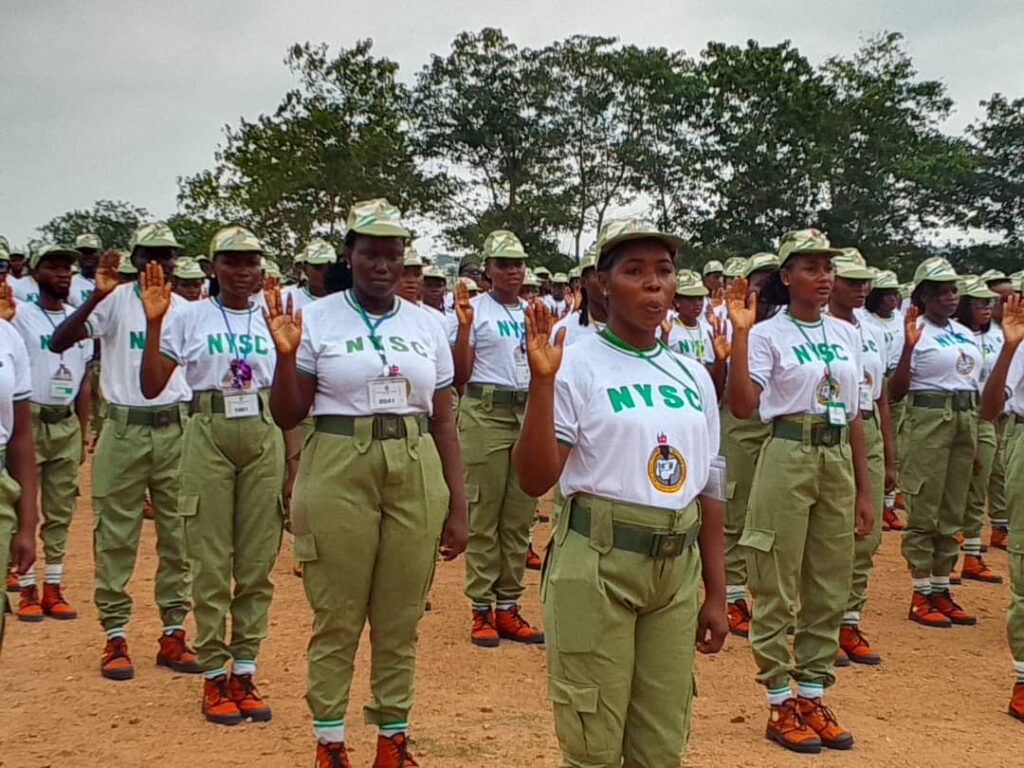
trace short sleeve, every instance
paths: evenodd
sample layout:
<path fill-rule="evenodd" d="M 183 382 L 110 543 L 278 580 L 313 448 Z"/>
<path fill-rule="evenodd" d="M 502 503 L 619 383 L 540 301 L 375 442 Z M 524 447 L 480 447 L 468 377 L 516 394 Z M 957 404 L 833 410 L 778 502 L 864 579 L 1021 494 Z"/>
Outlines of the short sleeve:
<path fill-rule="evenodd" d="M 765 333 L 756 332 L 760 329 L 755 329 L 748 338 L 748 371 L 751 379 L 764 390 L 772 377 L 775 364 L 774 354 L 769 336 Z"/>
<path fill-rule="evenodd" d="M 1012 359 L 1006 376 L 1005 389 L 1006 397 L 1011 398 L 1014 392 L 1024 387 L 1024 345 L 1016 350 Z"/>
<path fill-rule="evenodd" d="M 312 337 L 314 333 L 314 322 L 307 322 L 305 317 L 301 329 L 301 337 L 299 346 L 296 352 L 296 368 L 299 372 L 313 377 L 317 376 L 317 357 L 316 342 Z"/>
<path fill-rule="evenodd" d="M 445 324 L 449 345 L 454 345 L 458 329 L 458 322 L 454 311 L 445 316 Z"/>
<path fill-rule="evenodd" d="M 101 300 L 89 316 L 86 327 L 90 337 L 94 339 L 103 339 L 113 331 L 114 319 L 117 313 L 117 305 L 120 298 L 119 293 L 116 289 Z"/>
<path fill-rule="evenodd" d="M 186 335 L 184 325 L 186 313 L 179 311 L 168 313 L 163 322 L 160 343 L 160 351 L 161 355 L 168 357 L 180 366 L 184 364 L 185 360 L 184 340 Z"/>
<path fill-rule="evenodd" d="M 720 450 L 720 417 L 717 396 L 710 374 L 702 366 L 692 366 L 696 369 L 694 374 L 701 391 L 701 402 L 709 434 L 710 456 L 716 456 Z"/>
<path fill-rule="evenodd" d="M 564 361 L 556 376 L 554 395 L 554 425 L 555 435 L 558 442 L 572 447 L 578 442 L 579 422 L 576 406 L 580 398 L 580 394 L 571 383 L 571 365 L 565 365 L 571 362 L 571 358 Z"/>
<path fill-rule="evenodd" d="M 26 347 L 20 335 L 9 326 L 12 348 L 12 352 L 15 364 L 15 384 L 13 401 L 21 401 L 29 399 L 32 394 L 32 387 L 30 361 Z"/>
<path fill-rule="evenodd" d="M 440 322 L 430 322 L 431 330 L 434 336 L 437 349 L 435 361 L 436 369 L 436 380 L 435 389 L 441 389 L 451 385 L 454 378 L 454 366 L 451 348 L 447 342 L 445 330 Z"/>
<path fill-rule="evenodd" d="M 860 383 L 865 381 L 864 354 L 861 340 L 858 335 L 851 332 L 849 341 L 850 347 L 854 352 L 853 356 L 856 368 L 856 379 L 858 396 L 845 399 L 852 401 L 845 404 L 848 415 L 851 419 L 855 418 L 860 412 L 859 397 L 859 391 Z"/>
<path fill-rule="evenodd" d="M 887 373 L 891 373 L 898 365 L 902 354 L 904 343 L 904 332 L 897 332 L 893 334 L 891 342 L 888 346 L 888 358 L 886 362 L 886 367 Z"/>

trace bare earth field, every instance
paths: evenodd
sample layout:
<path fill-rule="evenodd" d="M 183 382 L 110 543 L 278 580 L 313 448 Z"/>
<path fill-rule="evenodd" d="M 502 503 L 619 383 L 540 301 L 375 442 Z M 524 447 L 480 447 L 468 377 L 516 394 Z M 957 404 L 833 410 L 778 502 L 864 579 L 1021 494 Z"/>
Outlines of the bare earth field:
<path fill-rule="evenodd" d="M 205 723 L 200 714 L 200 679 L 154 666 L 159 623 L 151 596 L 155 563 L 152 523 L 145 526 L 132 592 L 136 602 L 128 635 L 137 677 L 131 682 L 102 680 L 97 669 L 104 639 L 91 602 L 92 553 L 87 471 L 69 546 L 65 592 L 81 614 L 76 622 L 10 623 L 0 666 L 0 765 L 4 768 L 243 766 L 281 768 L 312 765 L 314 748 L 304 696 L 305 658 L 309 613 L 299 580 L 291 575 L 287 546 L 275 568 L 276 589 L 269 635 L 260 654 L 257 680 L 274 713 L 273 722 L 227 728 Z M 1024 726 L 1004 713 L 1012 681 L 1004 630 L 1006 587 L 968 583 L 955 592 L 961 603 L 980 618 L 978 627 L 938 630 L 921 628 L 905 619 L 910 586 L 899 550 L 898 534 L 886 533 L 877 561 L 863 627 L 884 660 L 882 667 L 838 669 L 839 683 L 827 693 L 828 702 L 858 741 L 853 752 L 806 757 L 789 754 L 762 738 L 766 710 L 746 642 L 731 637 L 721 655 L 698 659 L 698 697 L 685 766 L 784 766 L 819 764 L 857 766 L 1024 766 Z M 414 751 L 421 765 L 451 768 L 490 766 L 558 766 L 558 751 L 545 694 L 544 650 L 507 643 L 494 650 L 476 649 L 468 642 L 468 606 L 461 593 L 462 562 L 439 565 L 432 596 L 433 609 L 421 621 L 416 705 L 411 716 Z M 368 695 L 368 647 L 363 637 L 346 725 L 354 766 L 371 766 L 375 731 L 362 724 L 361 707 Z M 536 573 L 528 573 L 526 617 L 539 622 Z M 1006 555 L 994 551 L 987 556 L 994 571 L 1006 575 Z M 534 534 L 541 544 L 548 534 L 543 525 Z"/>

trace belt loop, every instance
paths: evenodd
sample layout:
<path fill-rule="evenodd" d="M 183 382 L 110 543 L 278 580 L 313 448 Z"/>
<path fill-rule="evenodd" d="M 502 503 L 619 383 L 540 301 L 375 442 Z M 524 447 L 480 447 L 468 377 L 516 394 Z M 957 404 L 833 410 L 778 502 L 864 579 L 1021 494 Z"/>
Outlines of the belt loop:
<path fill-rule="evenodd" d="M 612 508 L 609 503 L 595 499 L 590 505 L 591 527 L 589 543 L 590 547 L 601 554 L 606 554 L 612 550 L 614 540 Z"/>
<path fill-rule="evenodd" d="M 813 444 L 812 440 L 814 423 L 812 415 L 806 413 L 801 416 L 802 432 L 802 445 L 804 452 L 810 452 L 812 448 Z"/>
<path fill-rule="evenodd" d="M 946 396 L 945 401 L 945 405 L 943 413 L 943 421 L 948 422 L 953 419 L 953 410 L 955 398 L 955 395 L 951 393 Z"/>
<path fill-rule="evenodd" d="M 113 409 L 115 426 L 116 428 L 115 434 L 119 437 L 124 437 L 127 431 L 127 423 L 130 408 L 123 406 L 111 406 Z"/>
<path fill-rule="evenodd" d="M 274 422 L 270 412 L 269 401 L 269 389 L 261 389 L 257 391 L 261 406 L 261 411 L 260 415 L 262 420 L 265 424 L 270 425 Z"/>
<path fill-rule="evenodd" d="M 203 391 L 198 393 L 199 399 L 199 412 L 204 416 L 212 416 L 213 412 L 213 403 L 214 393 L 211 391 Z"/>
<path fill-rule="evenodd" d="M 489 413 L 489 412 L 493 411 L 494 397 L 494 387 L 491 385 L 482 385 L 481 390 L 481 401 L 484 411 Z"/>
<path fill-rule="evenodd" d="M 367 453 L 372 442 L 373 436 L 373 432 L 374 416 L 367 417 L 354 417 L 354 425 L 353 434 L 355 447 L 360 456 Z"/>
<path fill-rule="evenodd" d="M 419 448 L 420 434 L 419 429 L 420 425 L 418 416 L 414 415 L 406 415 L 401 417 L 404 423 L 406 434 L 405 440 L 408 453 L 413 460 L 419 460 Z"/>

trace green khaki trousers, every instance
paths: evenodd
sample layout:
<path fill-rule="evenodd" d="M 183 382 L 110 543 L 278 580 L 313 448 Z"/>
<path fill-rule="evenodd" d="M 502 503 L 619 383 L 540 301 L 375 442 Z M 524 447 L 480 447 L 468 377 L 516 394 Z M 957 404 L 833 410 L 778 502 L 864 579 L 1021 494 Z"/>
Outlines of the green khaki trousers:
<path fill-rule="evenodd" d="M 811 425 L 821 423 L 821 417 L 806 416 L 785 418 L 803 425 L 803 441 L 769 437 L 762 448 L 753 482 L 745 528 L 740 543 L 747 553 L 748 585 L 754 600 L 748 640 L 758 667 L 757 681 L 771 688 L 787 685 L 791 676 L 799 682 L 819 682 L 827 687 L 834 683 L 833 663 L 838 646 L 838 630 L 851 590 L 855 489 L 851 451 L 844 427 L 842 443 L 834 446 L 814 446 L 811 442 Z M 787 629 L 796 624 L 792 658 L 787 643 Z"/>
<path fill-rule="evenodd" d="M 406 437 L 373 440 L 371 417 L 359 417 L 352 437 L 316 431 L 302 452 L 292 503 L 293 554 L 302 564 L 305 593 L 313 614 L 312 634 L 308 646 L 307 702 L 314 720 L 345 718 L 355 657 L 364 624 L 369 620 L 371 649 L 370 701 L 363 711 L 366 723 L 379 725 L 406 720 L 413 701 L 417 630 L 433 575 L 442 528 L 447 515 L 449 495 L 435 443 L 429 435 L 420 435 L 416 417 L 405 417 Z"/>
<path fill-rule="evenodd" d="M 40 537 L 46 564 L 63 564 L 65 556 L 68 530 L 75 510 L 78 472 L 81 456 L 81 429 L 79 420 L 73 412 L 67 417 L 52 423 L 45 423 L 41 417 L 42 412 L 52 412 L 52 409 L 31 403 L 33 436 L 41 501 L 41 516 Z"/>
<path fill-rule="evenodd" d="M 1007 545 L 1010 588 L 1010 601 L 1006 616 L 1008 642 L 1013 660 L 1024 663 L 1024 438 L 1024 424 L 1017 421 L 1011 416 L 1007 421 L 1003 437 L 1006 482 L 1005 487 L 1007 507 L 1009 514 L 1008 541 Z"/>
<path fill-rule="evenodd" d="M 993 521 L 1006 521 L 1008 512 L 1005 491 L 1005 461 L 1006 457 L 1004 449 L 1005 433 L 1010 418 L 1007 413 L 1002 413 L 995 421 L 995 432 L 997 440 L 997 446 L 994 454 L 988 489 L 988 511 L 989 519 Z"/>
<path fill-rule="evenodd" d="M 860 612 L 867 601 L 867 587 L 873 564 L 873 556 L 880 546 L 884 497 L 885 470 L 884 447 L 877 407 L 869 418 L 863 419 L 863 425 L 874 521 L 872 530 L 864 537 L 854 537 L 854 545 L 851 586 L 846 608 L 847 612 Z"/>
<path fill-rule="evenodd" d="M 540 594 L 547 641 L 548 698 L 552 703 L 563 768 L 677 767 L 687 742 L 694 685 L 694 661 L 701 562 L 698 546 L 692 545 L 675 558 L 654 559 L 649 555 L 612 547 L 614 523 L 663 532 L 684 532 L 700 520 L 697 502 L 680 511 L 652 508 L 577 494 L 574 501 L 592 515 L 589 537 L 569 529 L 570 501 L 560 510 L 545 561 Z"/>
<path fill-rule="evenodd" d="M 106 416 L 106 403 L 100 386 L 101 360 L 94 359 L 87 364 L 87 373 L 90 384 L 90 414 L 89 421 L 90 431 L 93 439 L 98 439 Z"/>
<path fill-rule="evenodd" d="M 94 601 L 104 630 L 124 627 L 130 616 L 132 600 L 125 590 L 133 572 L 143 517 L 143 502 L 148 489 L 154 514 L 158 561 L 154 585 L 155 601 L 165 626 L 182 624 L 190 606 L 191 583 L 178 500 L 180 467 L 183 432 L 182 423 L 169 423 L 163 426 L 131 424 L 128 407 L 108 404 L 106 421 L 95 450 L 92 467 L 92 493 L 94 517 L 93 541 L 95 568 Z M 131 412 L 164 412 L 177 409 L 183 422 L 186 418 L 186 404 L 168 407 L 132 408 Z"/>
<path fill-rule="evenodd" d="M 933 576 L 948 577 L 958 559 L 958 546 L 955 535 L 962 527 L 968 492 L 971 481 L 977 440 L 977 420 L 975 410 L 953 411 L 950 397 L 945 408 L 922 407 L 914 404 L 915 393 L 911 393 L 898 437 L 903 459 L 900 476 L 900 484 L 908 512 L 906 528 L 902 534 L 901 548 L 914 580 Z"/>
<path fill-rule="evenodd" d="M 976 469 L 971 476 L 964 514 L 962 529 L 963 535 L 967 539 L 980 537 L 982 524 L 985 514 L 985 507 L 997 450 L 996 423 L 979 419 L 977 423 L 977 445 L 975 466 L 971 469 Z"/>
<path fill-rule="evenodd" d="M 483 399 L 465 396 L 460 399 L 458 430 L 468 505 L 468 540 L 465 555 L 466 568 L 464 586 L 464 594 L 474 603 L 491 603 L 497 600 L 518 600 L 524 590 L 525 557 L 537 500 L 521 491 L 511 461 L 511 451 L 520 433 L 524 408 L 492 403 L 492 387 L 486 385 Z"/>
<path fill-rule="evenodd" d="M 20 484 L 6 471 L 6 452 L 0 449 L 0 574 L 7 575 L 9 564 L 11 541 L 18 528 L 17 505 L 21 493 Z M 4 591 L 0 604 L 0 652 L 3 646 L 5 616 L 10 611 L 7 593 Z"/>
<path fill-rule="evenodd" d="M 280 548 L 283 525 L 281 500 L 284 466 L 284 446 L 281 432 L 272 421 L 265 393 L 261 393 L 262 412 L 259 416 L 231 419 L 214 411 L 214 393 L 196 392 L 193 413 L 186 426 L 182 451 L 180 507 L 191 572 L 196 634 L 194 643 L 198 665 L 205 671 L 224 668 L 230 660 L 255 661 L 261 642 L 267 633 L 268 613 L 273 593 L 270 572 Z M 231 615 L 231 639 L 226 638 L 226 618 Z"/>
<path fill-rule="evenodd" d="M 726 500 L 724 506 L 724 552 L 726 584 L 730 586 L 741 586 L 747 583 L 746 555 L 739 545 L 746 519 L 748 502 L 758 456 L 765 441 L 770 434 L 771 426 L 762 422 L 756 409 L 749 419 L 737 419 L 724 402 L 721 407 L 721 453 L 726 462 Z"/>

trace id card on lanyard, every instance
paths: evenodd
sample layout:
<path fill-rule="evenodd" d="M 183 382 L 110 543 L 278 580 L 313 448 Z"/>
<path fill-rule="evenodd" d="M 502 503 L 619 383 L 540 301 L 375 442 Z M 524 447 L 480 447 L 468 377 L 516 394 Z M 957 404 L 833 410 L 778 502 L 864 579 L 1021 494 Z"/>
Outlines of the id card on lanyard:
<path fill-rule="evenodd" d="M 408 379 L 402 376 L 398 365 L 390 364 L 383 343 L 377 335 L 377 331 L 386 319 L 393 316 L 399 304 L 393 304 L 394 309 L 376 318 L 374 322 L 370 321 L 369 315 L 349 291 L 346 297 L 352 307 L 361 318 L 368 331 L 371 343 L 380 358 L 382 366 L 382 375 L 367 381 L 368 398 L 370 410 L 375 413 L 400 411 L 408 408 L 411 385 Z"/>
<path fill-rule="evenodd" d="M 826 423 L 834 427 L 841 427 L 847 425 L 846 404 L 837 398 L 840 394 L 840 386 L 838 381 L 833 377 L 829 363 L 826 358 L 824 375 L 815 389 L 815 399 L 818 404 L 824 407 Z M 797 329 L 812 350 L 817 349 L 799 321 L 790 315 L 787 308 L 786 316 Z M 820 318 L 820 324 L 823 336 L 824 346 L 827 352 L 829 348 L 825 326 L 825 318 Z"/>
<path fill-rule="evenodd" d="M 504 310 L 517 334 L 519 341 L 513 353 L 515 387 L 520 390 L 528 388 L 530 380 L 530 372 L 527 353 L 525 332 L 522 328 L 522 324 L 516 320 L 508 306 L 499 301 L 492 293 L 488 293 L 489 297 Z M 518 304 L 520 311 L 522 311 L 522 305 Z"/>
<path fill-rule="evenodd" d="M 258 392 L 252 391 L 253 372 L 247 361 L 247 353 L 237 356 L 240 346 L 231 328 L 226 311 L 219 299 L 212 299 L 220 309 L 232 347 L 235 351 L 236 357 L 231 361 L 228 374 L 224 378 L 228 386 L 222 389 L 226 419 L 237 419 L 258 416 L 260 412 Z M 251 328 L 253 307 L 250 306 L 247 318 L 247 336 L 251 339 Z"/>
<path fill-rule="evenodd" d="M 49 394 L 52 399 L 70 401 L 74 396 L 74 379 L 71 370 L 65 366 L 63 353 L 61 353 L 58 367 L 55 372 L 51 375 L 49 383 Z M 37 299 L 35 303 L 55 332 L 57 327 L 48 313 L 42 306 Z M 62 313 L 65 321 L 67 317 L 62 305 Z"/>

